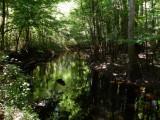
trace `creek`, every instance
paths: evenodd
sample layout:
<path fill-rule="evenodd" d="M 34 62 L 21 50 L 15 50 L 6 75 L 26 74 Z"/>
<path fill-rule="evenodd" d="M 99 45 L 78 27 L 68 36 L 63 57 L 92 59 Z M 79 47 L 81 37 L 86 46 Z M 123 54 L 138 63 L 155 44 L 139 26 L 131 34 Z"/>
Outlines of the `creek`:
<path fill-rule="evenodd" d="M 84 53 L 72 52 L 68 52 L 70 53 L 64 53 L 50 61 L 39 64 L 33 71 L 32 74 L 33 79 L 32 82 L 33 87 L 32 88 L 32 100 L 35 101 L 36 105 L 36 110 L 38 113 L 41 119 L 44 120 L 49 117 L 52 112 L 54 112 L 55 109 L 58 105 L 59 103 L 63 104 L 60 106 L 65 108 L 68 112 L 72 112 L 71 108 L 72 109 L 80 109 L 78 104 L 75 99 L 76 99 L 83 94 L 88 92 L 89 90 L 89 79 L 90 71 L 86 61 L 86 57 Z"/>

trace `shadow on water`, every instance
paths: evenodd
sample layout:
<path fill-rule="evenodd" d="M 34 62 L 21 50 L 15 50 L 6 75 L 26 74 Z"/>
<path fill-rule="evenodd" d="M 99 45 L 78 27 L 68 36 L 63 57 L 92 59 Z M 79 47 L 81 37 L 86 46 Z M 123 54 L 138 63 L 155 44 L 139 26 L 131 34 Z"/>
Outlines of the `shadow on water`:
<path fill-rule="evenodd" d="M 69 117 L 73 117 L 78 116 L 78 113 L 81 112 L 83 106 L 85 105 L 81 102 L 84 100 L 79 100 L 79 98 L 83 99 L 87 94 L 89 90 L 89 82 L 88 78 L 90 73 L 89 68 L 87 64 L 85 56 L 81 53 L 64 53 L 57 58 L 52 61 L 38 65 L 32 74 L 33 78 L 33 83 L 32 98 L 34 102 L 35 100 L 34 106 L 35 110 L 39 115 L 39 116 L 42 120 L 46 120 L 47 118 L 51 117 L 56 120 L 61 119 L 67 120 Z"/>
<path fill-rule="evenodd" d="M 92 64 L 88 65 L 87 59 L 85 53 L 72 52 L 70 53 L 65 53 L 61 55 L 57 58 L 49 62 L 40 64 L 34 70 L 32 74 L 33 78 L 32 101 L 34 101 L 33 106 L 36 112 L 38 113 L 41 120 L 158 120 L 160 115 L 159 108 L 159 95 L 149 89 L 151 87 L 145 87 L 143 83 L 143 85 L 133 83 L 129 81 L 124 80 L 114 76 L 114 72 L 118 70 L 120 66 L 112 64 Z M 116 75 L 120 75 L 118 72 Z M 122 68 L 119 70 L 122 71 Z"/>

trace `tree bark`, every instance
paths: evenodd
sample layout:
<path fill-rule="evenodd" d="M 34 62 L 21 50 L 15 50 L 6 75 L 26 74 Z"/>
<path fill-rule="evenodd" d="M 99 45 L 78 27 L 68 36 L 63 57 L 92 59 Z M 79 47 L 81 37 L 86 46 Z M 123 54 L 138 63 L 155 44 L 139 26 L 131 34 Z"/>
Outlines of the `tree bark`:
<path fill-rule="evenodd" d="M 25 30 L 26 34 L 25 38 L 26 36 L 25 41 L 25 49 L 28 49 L 29 48 L 30 40 L 30 27 L 28 26 Z"/>
<path fill-rule="evenodd" d="M 135 0 L 129 0 L 128 3 L 129 10 L 127 11 L 129 11 L 129 15 L 128 18 L 129 16 L 128 27 L 128 37 L 129 41 L 128 46 L 128 55 L 129 59 L 128 68 L 128 75 L 129 81 L 130 79 L 133 83 L 134 82 L 141 79 L 141 75 L 139 66 L 138 62 L 138 58 L 135 47 L 134 37 L 135 21 L 136 12 L 135 9 Z M 135 114 L 134 103 L 135 105 L 135 99 L 131 98 L 131 96 L 127 96 L 127 99 L 125 111 L 125 120 L 134 120 Z M 130 89 L 127 89 L 127 93 L 129 94 L 133 94 L 128 90 Z"/>
<path fill-rule="evenodd" d="M 129 16 L 128 27 L 128 37 L 129 41 L 128 48 L 128 55 L 129 59 L 128 70 L 128 76 L 129 80 L 134 81 L 141 79 L 141 74 L 138 62 L 138 57 L 136 51 L 135 44 L 133 40 L 134 40 L 134 36 L 135 20 L 135 0 L 129 0 L 129 14 L 128 18 Z"/>
<path fill-rule="evenodd" d="M 5 37 L 5 21 L 6 13 L 5 8 L 6 10 L 5 5 L 5 0 L 3 0 L 2 3 L 2 19 L 1 32 L 1 50 L 4 50 L 5 45 L 4 47 L 4 43 L 5 39 L 4 41 Z"/>
<path fill-rule="evenodd" d="M 15 49 L 17 53 L 18 51 L 19 42 L 22 31 L 22 29 L 20 29 L 18 35 L 16 35 L 16 46 Z"/>
<path fill-rule="evenodd" d="M 122 18 L 121 23 L 121 34 L 124 39 L 127 39 L 127 35 L 128 37 L 127 33 L 128 25 L 126 25 L 126 24 L 128 20 L 128 14 L 126 13 L 127 7 L 127 0 L 122 0 L 123 9 L 121 15 L 121 20 Z"/>

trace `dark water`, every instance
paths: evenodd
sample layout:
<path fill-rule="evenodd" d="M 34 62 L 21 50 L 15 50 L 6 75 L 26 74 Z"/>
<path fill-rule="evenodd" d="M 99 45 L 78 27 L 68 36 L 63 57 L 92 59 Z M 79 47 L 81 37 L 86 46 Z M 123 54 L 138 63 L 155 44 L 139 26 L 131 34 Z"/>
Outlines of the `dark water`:
<path fill-rule="evenodd" d="M 67 112 L 72 115 L 69 117 L 73 117 L 81 111 L 80 103 L 78 99 L 79 99 L 79 97 L 85 94 L 89 91 L 89 79 L 90 71 L 86 61 L 86 57 L 85 57 L 84 53 L 79 53 L 75 52 L 73 53 L 65 53 L 56 58 L 49 62 L 41 64 L 33 71 L 33 86 L 34 84 L 33 93 L 33 100 L 41 102 L 47 99 L 51 99 L 58 102 L 56 106 L 54 107 L 59 106 L 58 110 L 59 109 L 61 108 L 64 109 L 60 111 Z M 61 80 L 60 82 L 58 81 L 56 80 Z M 63 85 L 61 82 L 64 82 Z M 43 114 L 45 113 L 41 113 L 39 114 Z"/>
<path fill-rule="evenodd" d="M 111 70 L 105 70 L 97 71 L 89 68 L 87 61 L 86 55 L 83 53 L 73 52 L 71 53 L 65 53 L 56 58 L 49 62 L 38 65 L 36 69 L 33 72 L 33 93 L 32 97 L 36 104 L 36 110 L 41 120 L 101 120 L 99 119 L 106 120 L 137 120 L 142 117 L 146 117 L 146 119 L 151 118 L 156 118 L 152 120 L 158 120 L 159 118 L 155 109 L 150 106 L 149 112 L 145 112 L 145 106 L 150 102 L 155 101 L 155 99 L 149 101 L 146 100 L 144 95 L 140 95 L 138 86 L 134 84 L 124 82 L 112 82 L 116 80 L 113 76 Z"/>

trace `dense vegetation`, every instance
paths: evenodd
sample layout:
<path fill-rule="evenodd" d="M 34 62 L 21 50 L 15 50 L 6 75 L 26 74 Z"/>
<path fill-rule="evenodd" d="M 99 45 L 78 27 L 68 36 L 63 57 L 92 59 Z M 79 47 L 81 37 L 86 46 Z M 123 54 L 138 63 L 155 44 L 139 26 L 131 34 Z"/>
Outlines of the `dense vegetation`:
<path fill-rule="evenodd" d="M 108 120 L 160 120 L 160 91 L 159 87 L 160 83 L 160 10 L 160 0 L 1 0 L 0 5 L 0 96 L 0 119 L 11 120 L 18 118 L 25 120 L 36 120 L 40 119 L 45 120 L 97 120 L 101 119 Z M 66 11 L 68 7 L 72 7 L 68 14 L 62 11 L 59 6 L 63 4 Z M 64 52 L 70 52 L 69 54 Z"/>

